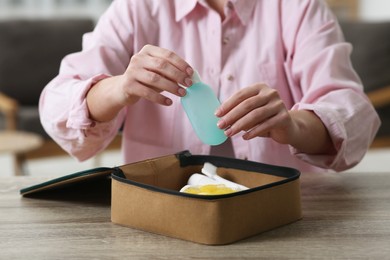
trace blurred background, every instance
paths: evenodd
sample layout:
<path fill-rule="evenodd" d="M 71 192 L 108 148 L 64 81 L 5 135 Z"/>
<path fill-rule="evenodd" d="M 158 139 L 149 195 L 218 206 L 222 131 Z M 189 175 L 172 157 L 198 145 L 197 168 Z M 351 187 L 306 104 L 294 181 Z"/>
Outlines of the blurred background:
<path fill-rule="evenodd" d="M 71 17 L 90 17 L 96 20 L 113 0 L 0 0 L 0 19 L 25 18 Z M 344 19 L 380 20 L 386 19 L 390 19 L 390 1 L 386 0 L 326 0 L 339 18 Z"/>
<path fill-rule="evenodd" d="M 61 58 L 68 53 L 81 49 L 81 36 L 84 32 L 92 30 L 98 19 L 113 0 L 0 0 L 0 143 L 0 176 L 9 176 L 13 174 L 51 176 L 62 175 L 99 166 L 113 166 L 123 164 L 120 152 L 120 136 L 108 150 L 92 159 L 81 163 L 65 154 L 43 131 L 37 119 L 37 101 L 40 91 L 57 72 Z M 384 122 L 376 140 L 369 152 L 360 164 L 349 171 L 389 171 L 385 161 L 390 159 L 390 120 L 390 48 L 390 0 L 326 0 L 329 5 L 339 19 L 348 41 L 354 46 L 352 61 L 363 81 L 365 89 Z M 35 141 L 31 137 L 23 133 L 32 134 L 40 139 Z M 23 74 L 23 64 L 27 67 Z M 21 132 L 22 136 L 14 135 Z M 40 78 L 33 77 L 40 74 Z"/>
<path fill-rule="evenodd" d="M 39 18 L 62 17 L 89 17 L 95 20 L 100 16 L 112 1 L 113 0 L 0 0 L 0 18 L 3 19 L 28 18 Z"/>
<path fill-rule="evenodd" d="M 346 20 L 369 20 L 373 21 L 386 20 L 390 19 L 390 1 L 384 0 L 326 0 L 335 13 L 339 19 Z"/>

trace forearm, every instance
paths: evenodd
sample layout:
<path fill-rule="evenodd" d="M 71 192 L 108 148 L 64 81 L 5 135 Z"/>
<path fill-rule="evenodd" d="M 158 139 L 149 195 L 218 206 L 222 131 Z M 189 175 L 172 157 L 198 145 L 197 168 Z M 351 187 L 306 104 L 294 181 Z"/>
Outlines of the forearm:
<path fill-rule="evenodd" d="M 71 79 L 65 76 L 59 76 L 48 84 L 43 91 L 40 98 L 39 113 L 42 124 L 47 133 L 67 152 L 80 160 L 84 160 L 89 158 L 106 147 L 115 135 L 119 126 L 123 119 L 123 115 L 113 122 L 98 124 L 91 120 L 85 100 L 86 94 L 93 84 L 105 76 L 99 75 L 88 80 L 83 81 Z"/>
<path fill-rule="evenodd" d="M 116 117 L 116 116 L 123 107 L 125 102 L 121 98 L 120 88 L 122 83 L 121 82 L 121 76 L 115 76 L 101 80 L 91 87 L 86 97 L 90 118 L 96 121 L 101 122 L 106 122 L 110 121 Z"/>
<path fill-rule="evenodd" d="M 325 126 L 321 120 L 316 114 L 311 111 L 305 110 L 294 110 L 289 112 L 292 119 L 294 123 L 291 132 L 289 140 L 289 144 L 298 150 L 303 153 L 310 154 L 331 154 L 336 153 L 336 151 L 329 134 Z"/>

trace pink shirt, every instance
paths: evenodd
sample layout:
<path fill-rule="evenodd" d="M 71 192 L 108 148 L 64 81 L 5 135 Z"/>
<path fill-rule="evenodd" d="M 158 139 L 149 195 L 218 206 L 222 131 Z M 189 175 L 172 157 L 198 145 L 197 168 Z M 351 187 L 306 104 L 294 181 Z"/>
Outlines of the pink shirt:
<path fill-rule="evenodd" d="M 323 171 L 327 168 L 339 171 L 353 166 L 361 160 L 370 144 L 380 124 L 377 114 L 364 94 L 360 80 L 352 68 L 349 58 L 352 47 L 343 41 L 343 37 L 336 20 L 321 0 L 231 0 L 225 8 L 226 18 L 222 23 L 220 16 L 202 0 L 173 0 L 169 1 L 151 0 L 116 0 L 101 18 L 94 31 L 83 36 L 83 51 L 66 56 L 61 64 L 60 74 L 43 90 L 40 102 L 41 120 L 47 132 L 67 151 L 80 160 L 88 159 L 105 148 L 117 133 L 123 122 L 123 145 L 124 163 L 131 162 L 173 153 L 188 149 L 194 154 L 209 154 L 210 146 L 203 144 L 197 137 L 180 103 L 179 97 L 167 94 L 174 101 L 172 106 L 166 107 L 143 100 L 122 110 L 112 122 L 100 123 L 92 121 L 89 117 L 85 99 L 86 93 L 95 82 L 105 77 L 124 73 L 132 54 L 139 52 L 144 45 L 150 44 L 173 50 L 199 71 L 203 81 L 212 86 L 222 102 L 242 88 L 257 83 L 265 83 L 277 90 L 288 108 L 294 110 L 304 109 L 313 111 L 320 117 L 327 128 L 338 152 L 336 156 L 304 154 L 287 145 L 281 145 L 268 138 L 256 138 L 245 142 L 239 134 L 232 138 L 235 156 L 244 159 L 296 168 L 302 171 Z"/>

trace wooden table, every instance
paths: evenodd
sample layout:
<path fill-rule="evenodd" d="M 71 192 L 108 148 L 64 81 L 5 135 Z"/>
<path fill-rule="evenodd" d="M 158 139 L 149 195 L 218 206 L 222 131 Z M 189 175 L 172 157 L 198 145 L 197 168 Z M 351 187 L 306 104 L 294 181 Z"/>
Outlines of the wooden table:
<path fill-rule="evenodd" d="M 42 145 L 43 141 L 42 137 L 37 134 L 28 132 L 20 131 L 0 131 L 0 153 L 11 153 L 14 157 L 14 175 L 22 175 L 23 171 L 22 167 L 24 159 L 24 153 L 28 152 L 38 148 Z"/>
<path fill-rule="evenodd" d="M 19 177 L 0 178 L 0 259 L 162 259 L 290 259 L 390 259 L 390 173 L 340 173 L 338 174 L 302 174 L 301 178 L 303 213 L 303 219 L 294 223 L 230 245 L 220 246 L 207 246 L 149 233 L 119 226 L 110 222 L 110 200 L 101 196 L 83 198 L 88 202 L 77 202 L 77 193 L 66 201 L 56 197 L 51 198 L 24 198 L 19 195 L 19 189 L 48 179 L 47 178 Z"/>

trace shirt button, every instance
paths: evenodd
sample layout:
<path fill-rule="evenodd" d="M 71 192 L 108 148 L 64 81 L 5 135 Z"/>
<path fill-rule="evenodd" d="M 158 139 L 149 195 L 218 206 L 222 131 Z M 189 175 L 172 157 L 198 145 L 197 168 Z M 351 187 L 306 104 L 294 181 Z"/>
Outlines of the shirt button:
<path fill-rule="evenodd" d="M 230 74 L 227 76 L 227 80 L 229 81 L 233 81 L 234 80 L 234 76 Z"/>
<path fill-rule="evenodd" d="M 229 37 L 225 36 L 227 37 L 224 37 L 222 40 L 222 42 L 225 46 L 229 41 Z"/>

